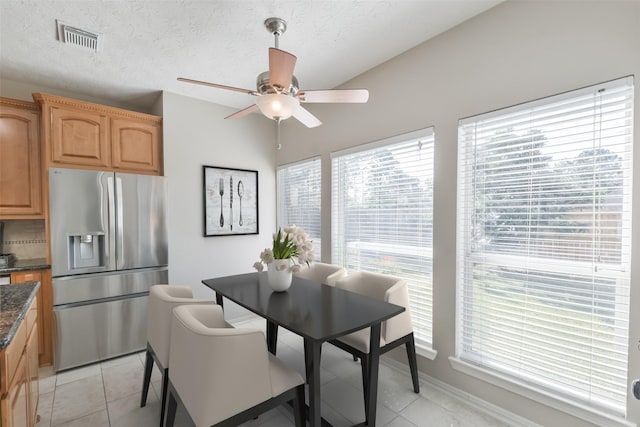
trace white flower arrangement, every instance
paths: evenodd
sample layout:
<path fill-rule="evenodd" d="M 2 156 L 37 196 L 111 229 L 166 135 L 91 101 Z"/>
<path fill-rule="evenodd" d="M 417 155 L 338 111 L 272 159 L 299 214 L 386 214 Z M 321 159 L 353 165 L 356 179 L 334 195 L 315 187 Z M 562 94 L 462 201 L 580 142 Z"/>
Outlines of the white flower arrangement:
<path fill-rule="evenodd" d="M 264 265 L 268 265 L 276 260 L 290 260 L 288 268 L 293 273 L 300 271 L 302 264 L 308 264 L 314 259 L 313 246 L 313 242 L 309 239 L 309 235 L 305 232 L 303 228 L 293 225 L 278 230 L 278 232 L 273 234 L 273 243 L 272 248 L 265 248 L 260 254 L 260 261 L 254 263 L 253 266 L 259 272 L 263 271 Z M 288 266 L 284 263 L 276 263 L 276 270 L 284 270 Z"/>

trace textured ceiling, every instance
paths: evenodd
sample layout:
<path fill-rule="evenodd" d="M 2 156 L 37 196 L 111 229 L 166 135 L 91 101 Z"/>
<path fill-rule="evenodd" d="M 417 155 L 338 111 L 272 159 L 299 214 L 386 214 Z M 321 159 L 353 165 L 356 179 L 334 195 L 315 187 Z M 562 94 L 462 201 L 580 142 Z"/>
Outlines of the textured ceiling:
<path fill-rule="evenodd" d="M 322 89 L 333 88 L 440 33 L 497 4 L 502 0 L 450 0 L 434 1 L 400 0 L 264 1 L 260 0 L 162 1 L 88 1 L 41 0 L 35 1 L 0 0 L 0 78 L 42 85 L 148 109 L 160 92 L 164 90 L 239 108 L 249 106 L 254 100 L 244 94 L 177 82 L 178 76 L 255 90 L 255 77 L 268 68 L 268 49 L 275 42 L 262 23 L 273 15 L 288 21 L 288 30 L 280 38 L 280 48 L 296 55 L 298 59 L 295 72 L 302 89 Z M 57 38 L 56 19 L 73 26 L 105 34 L 101 51 L 97 52 L 60 43 Z"/>

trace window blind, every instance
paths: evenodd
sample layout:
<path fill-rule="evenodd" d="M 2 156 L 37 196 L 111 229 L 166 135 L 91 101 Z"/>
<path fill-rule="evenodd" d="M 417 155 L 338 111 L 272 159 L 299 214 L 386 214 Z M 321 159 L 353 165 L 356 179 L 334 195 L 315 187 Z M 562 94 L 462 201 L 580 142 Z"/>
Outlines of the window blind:
<path fill-rule="evenodd" d="M 631 205 L 633 113 L 633 78 L 625 78 L 460 121 L 459 130 L 458 189 L 458 338 L 457 354 L 461 359 L 518 379 L 579 402 L 595 406 L 614 414 L 624 414 L 626 405 L 631 238 Z"/>
<path fill-rule="evenodd" d="M 314 158 L 278 167 L 277 172 L 277 220 L 278 226 L 283 228 L 290 225 L 300 226 L 309 234 L 312 241 L 315 260 L 320 261 L 321 255 L 321 161 L 319 156 Z"/>
<path fill-rule="evenodd" d="M 431 348 L 432 334 L 432 204 L 434 137 L 432 128 L 408 134 L 332 154 L 332 262 L 343 266 L 350 270 L 372 271 L 394 275 L 404 278 L 408 285 L 416 345 L 425 348 Z"/>

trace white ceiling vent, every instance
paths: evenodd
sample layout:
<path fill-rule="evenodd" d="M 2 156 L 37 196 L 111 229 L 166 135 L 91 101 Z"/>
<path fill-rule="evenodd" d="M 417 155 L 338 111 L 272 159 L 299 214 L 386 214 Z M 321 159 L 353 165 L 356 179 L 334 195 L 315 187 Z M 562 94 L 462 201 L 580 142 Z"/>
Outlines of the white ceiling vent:
<path fill-rule="evenodd" d="M 101 50 L 102 44 L 103 34 L 86 30 L 71 26 L 60 21 L 56 20 L 58 31 L 58 39 L 63 43 L 89 49 L 96 52 Z"/>

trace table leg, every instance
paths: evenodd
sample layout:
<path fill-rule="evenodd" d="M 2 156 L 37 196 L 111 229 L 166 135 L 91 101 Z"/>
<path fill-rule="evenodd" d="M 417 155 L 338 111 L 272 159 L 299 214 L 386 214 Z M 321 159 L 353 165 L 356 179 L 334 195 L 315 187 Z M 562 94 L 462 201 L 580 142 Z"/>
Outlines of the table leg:
<path fill-rule="evenodd" d="M 216 292 L 216 302 L 219 306 L 223 307 L 223 299 L 222 295 Z"/>
<path fill-rule="evenodd" d="M 371 426 L 375 426 L 376 422 L 377 391 L 378 383 L 380 348 L 380 339 L 381 323 L 376 324 L 371 326 L 370 341 L 369 366 L 369 377 L 368 381 L 369 389 L 369 394 L 365 396 L 368 402 L 366 417 L 366 425 Z"/>
<path fill-rule="evenodd" d="M 309 425 L 312 427 L 319 427 L 322 425 L 321 412 L 320 376 L 321 347 L 322 343 L 312 341 L 305 339 L 305 357 L 307 378 L 309 394 Z"/>
<path fill-rule="evenodd" d="M 276 355 L 277 344 L 278 332 L 278 325 L 268 320 L 266 321 L 267 335 L 267 345 L 268 351 L 274 355 Z"/>

